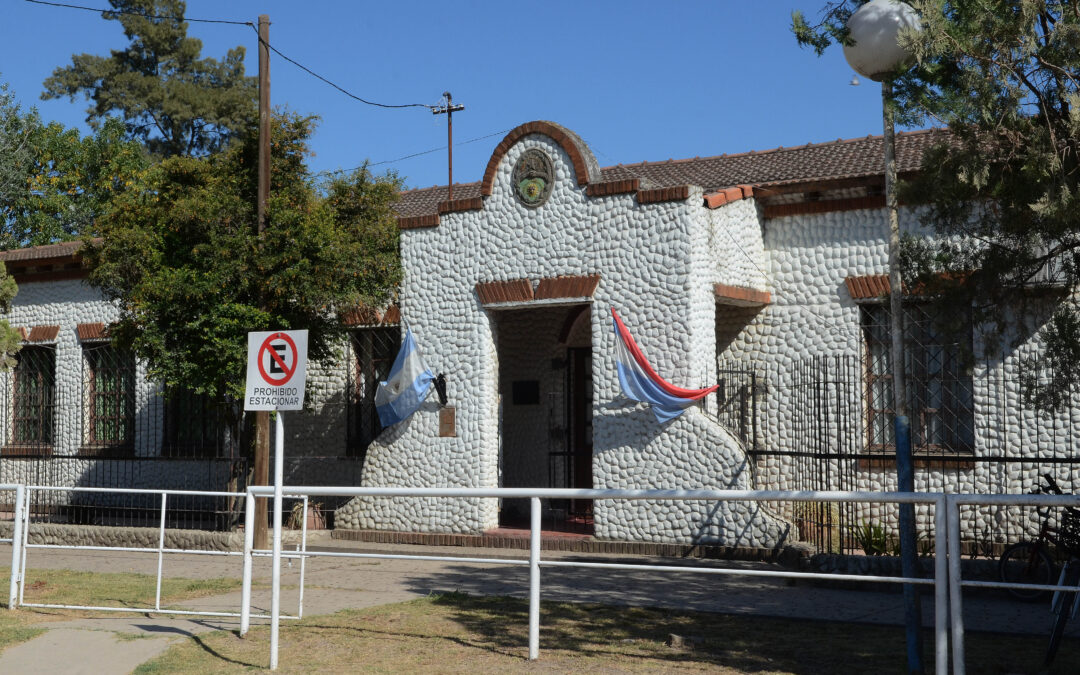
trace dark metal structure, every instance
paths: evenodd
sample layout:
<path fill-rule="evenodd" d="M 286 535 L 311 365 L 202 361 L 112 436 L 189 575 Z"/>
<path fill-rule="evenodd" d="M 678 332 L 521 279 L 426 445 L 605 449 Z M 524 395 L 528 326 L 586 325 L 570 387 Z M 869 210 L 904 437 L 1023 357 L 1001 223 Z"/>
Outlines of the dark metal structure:
<path fill-rule="evenodd" d="M 783 363 L 752 364 L 719 360 L 718 420 L 742 441 L 753 461 L 755 487 L 763 489 L 826 490 L 895 490 L 895 458 L 889 426 L 892 405 L 884 398 L 873 344 L 863 354 L 824 356 Z M 1067 410 L 1055 413 L 1035 410 L 1022 394 L 1029 364 L 1021 355 L 1007 354 L 959 368 L 947 349 L 922 348 L 908 351 L 906 362 L 917 490 L 980 493 L 1033 492 L 1042 473 L 1053 473 L 1066 491 L 1080 490 L 1080 400 Z M 774 505 L 778 512 L 796 523 L 800 538 L 828 552 L 859 550 L 874 546 L 895 551 L 896 508 L 877 505 L 787 503 Z M 967 554 L 993 556 L 999 554 L 1005 544 L 1030 535 L 1038 520 L 1031 509 L 980 507 L 962 513 L 962 530 Z M 933 514 L 923 508 L 916 513 L 920 542 L 932 542 Z"/>

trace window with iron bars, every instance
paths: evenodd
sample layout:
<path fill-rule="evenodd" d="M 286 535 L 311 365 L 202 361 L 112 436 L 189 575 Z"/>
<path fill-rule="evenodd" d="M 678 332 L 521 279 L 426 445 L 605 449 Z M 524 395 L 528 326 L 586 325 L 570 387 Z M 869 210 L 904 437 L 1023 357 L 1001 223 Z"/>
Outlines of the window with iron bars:
<path fill-rule="evenodd" d="M 173 387 L 164 393 L 164 426 L 162 455 L 177 457 L 207 457 L 224 456 L 231 438 L 223 404 L 203 395 L 182 387 Z"/>
<path fill-rule="evenodd" d="M 970 312 L 952 316 L 949 321 L 930 313 L 928 305 L 920 303 L 904 303 L 904 369 L 913 451 L 926 455 L 970 455 L 974 447 L 974 411 L 972 378 L 967 366 L 967 359 L 971 353 L 972 335 Z M 861 320 L 866 356 L 866 401 L 868 442 L 870 451 L 895 452 L 895 442 L 890 319 L 889 307 L 882 304 L 861 305 Z"/>
<path fill-rule="evenodd" d="M 379 382 L 387 379 L 392 365 L 400 347 L 401 333 L 399 326 L 381 326 L 356 329 L 350 335 L 351 359 L 349 390 L 349 404 L 347 450 L 348 456 L 363 457 L 366 453 L 367 448 L 383 429 L 375 407 L 375 393 Z"/>
<path fill-rule="evenodd" d="M 11 454 L 25 453 L 46 454 L 51 452 L 55 437 L 55 348 L 51 346 L 22 346 L 17 356 L 17 362 L 12 374 L 12 400 L 8 449 Z"/>
<path fill-rule="evenodd" d="M 134 447 L 135 403 L 135 358 L 132 352 L 120 349 L 108 344 L 84 346 L 84 354 L 86 371 L 85 386 L 86 397 L 84 414 L 86 423 L 82 450 L 90 452 L 131 452 Z"/>

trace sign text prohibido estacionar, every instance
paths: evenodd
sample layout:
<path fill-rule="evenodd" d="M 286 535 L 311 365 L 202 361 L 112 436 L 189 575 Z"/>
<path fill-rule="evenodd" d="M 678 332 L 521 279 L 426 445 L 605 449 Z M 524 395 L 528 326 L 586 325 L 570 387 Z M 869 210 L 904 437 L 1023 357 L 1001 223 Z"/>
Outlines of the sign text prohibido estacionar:
<path fill-rule="evenodd" d="M 308 331 L 304 330 L 248 332 L 248 358 L 244 411 L 287 411 L 303 409 L 306 378 Z"/>

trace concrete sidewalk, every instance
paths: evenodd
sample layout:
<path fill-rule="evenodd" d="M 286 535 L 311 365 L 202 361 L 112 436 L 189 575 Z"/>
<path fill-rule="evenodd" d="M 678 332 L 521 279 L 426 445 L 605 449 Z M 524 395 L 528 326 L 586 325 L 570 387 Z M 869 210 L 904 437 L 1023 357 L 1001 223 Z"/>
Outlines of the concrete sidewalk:
<path fill-rule="evenodd" d="M 893 590 L 873 591 L 839 590 L 810 582 L 687 573 L 658 574 L 642 571 L 546 568 L 542 572 L 542 599 L 547 600 L 664 607 L 736 614 L 899 625 L 903 623 L 903 595 Z M 116 613 L 94 618 L 37 624 L 48 632 L 0 654 L 0 672 L 39 673 L 126 673 L 179 641 L 210 630 L 238 630 L 239 619 L 214 617 L 178 617 L 133 613 Z M 443 590 L 528 597 L 528 570 L 525 566 L 400 560 L 320 558 L 307 560 L 303 615 L 309 616 L 408 600 Z M 965 627 L 969 630 L 1047 635 L 1050 619 L 1046 605 L 1018 603 L 995 593 L 966 594 L 964 602 Z M 156 573 L 157 554 L 31 550 L 26 571 L 30 579 L 34 569 L 59 568 L 90 571 Z M 342 541 L 316 535 L 309 544 L 311 549 L 526 560 L 525 552 L 455 547 L 395 546 Z M 187 578 L 240 577 L 241 557 L 166 555 L 164 575 Z M 654 564 L 765 569 L 775 568 L 765 563 L 732 563 L 591 554 L 587 558 Z M 240 591 L 182 603 L 191 610 L 237 612 L 240 606 Z M 299 562 L 283 568 L 282 612 L 296 614 L 298 600 Z M 256 588 L 252 596 L 253 613 L 269 613 L 270 589 Z M 270 584 L 270 558 L 255 559 L 255 582 Z M 933 626 L 933 594 L 923 596 L 924 625 Z M 585 559 L 583 554 L 545 552 L 543 559 Z M 1080 634 L 1079 626 L 1071 626 L 1069 634 Z M 269 621 L 253 619 L 253 625 Z"/>

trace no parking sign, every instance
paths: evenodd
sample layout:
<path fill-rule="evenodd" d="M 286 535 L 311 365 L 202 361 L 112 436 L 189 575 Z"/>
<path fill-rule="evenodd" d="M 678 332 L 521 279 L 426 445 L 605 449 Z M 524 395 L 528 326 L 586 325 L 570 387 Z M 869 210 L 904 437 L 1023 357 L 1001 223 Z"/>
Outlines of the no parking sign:
<path fill-rule="evenodd" d="M 299 410 L 303 408 L 306 377 L 308 330 L 248 332 L 248 361 L 244 410 L 249 411 L 278 411 Z"/>

